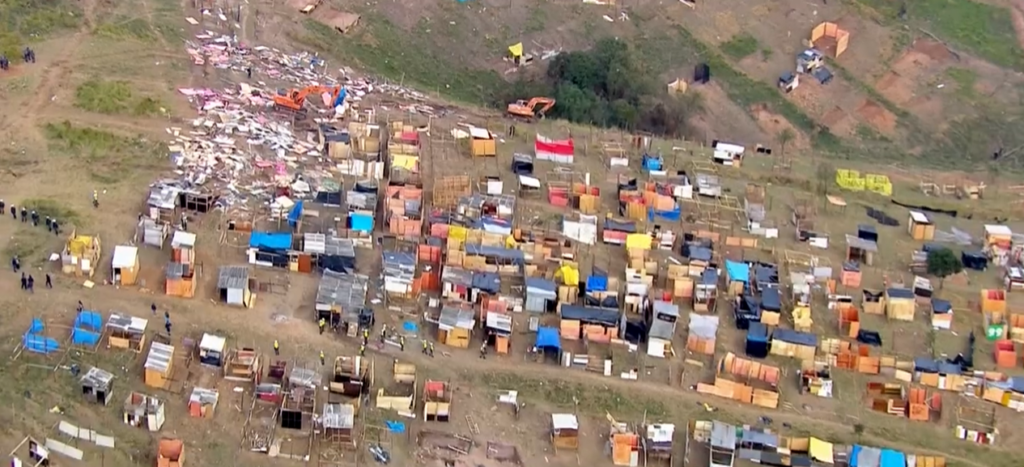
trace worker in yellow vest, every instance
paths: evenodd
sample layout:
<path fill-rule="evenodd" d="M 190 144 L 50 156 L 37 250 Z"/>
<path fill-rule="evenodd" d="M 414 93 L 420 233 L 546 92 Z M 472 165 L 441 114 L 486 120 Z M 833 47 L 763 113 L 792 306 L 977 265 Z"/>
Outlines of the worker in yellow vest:
<path fill-rule="evenodd" d="M 275 339 L 273 343 L 273 347 L 275 355 L 279 355 L 279 344 L 278 340 Z"/>
<path fill-rule="evenodd" d="M 319 358 L 322 366 L 325 365 L 325 355 L 323 351 L 321 350 L 319 354 Z"/>
<path fill-rule="evenodd" d="M 326 324 L 326 320 L 325 319 L 321 317 L 318 322 L 319 330 L 319 334 L 323 335 L 325 328 Z"/>

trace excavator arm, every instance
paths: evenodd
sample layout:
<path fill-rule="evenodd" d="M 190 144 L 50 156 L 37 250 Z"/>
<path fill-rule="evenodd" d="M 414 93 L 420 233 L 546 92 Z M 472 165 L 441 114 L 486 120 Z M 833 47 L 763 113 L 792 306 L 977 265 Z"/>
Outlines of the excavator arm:
<path fill-rule="evenodd" d="M 331 93 L 332 97 L 332 102 L 336 101 L 341 91 L 341 86 L 328 87 L 326 86 L 309 86 L 302 89 L 292 89 L 287 94 L 274 96 L 274 101 L 277 106 L 294 111 L 299 111 L 303 108 L 306 98 L 311 94 L 321 94 L 327 92 Z"/>
<path fill-rule="evenodd" d="M 508 105 L 507 113 L 512 116 L 528 119 L 533 119 L 539 117 L 543 117 L 555 104 L 556 100 L 546 97 L 534 97 L 528 101 L 520 100 Z"/>

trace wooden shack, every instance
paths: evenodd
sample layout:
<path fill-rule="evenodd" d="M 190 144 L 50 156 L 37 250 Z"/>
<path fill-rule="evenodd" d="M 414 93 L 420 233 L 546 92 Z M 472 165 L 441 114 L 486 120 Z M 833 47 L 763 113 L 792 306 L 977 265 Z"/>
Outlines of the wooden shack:
<path fill-rule="evenodd" d="M 194 298 L 197 284 L 196 277 L 196 263 L 195 250 L 196 234 L 182 231 L 175 231 L 171 243 L 172 248 L 171 260 L 167 265 L 165 272 L 165 295 L 183 298 Z"/>
<path fill-rule="evenodd" d="M 113 387 L 113 383 L 114 375 L 108 371 L 93 367 L 84 374 L 80 379 L 81 387 L 81 394 L 89 401 L 103 405 L 107 405 L 111 399 Z"/>
<path fill-rule="evenodd" d="M 330 393 L 342 396 L 346 402 L 350 402 L 358 413 L 362 397 L 368 394 L 373 383 L 372 361 L 362 356 L 339 356 L 334 360 L 333 371 L 328 387 Z"/>
<path fill-rule="evenodd" d="M 455 303 L 450 302 L 443 305 L 438 320 L 438 341 L 446 345 L 458 348 L 468 348 L 475 325 L 475 313 L 471 306 L 467 304 Z"/>
<path fill-rule="evenodd" d="M 770 354 L 794 358 L 803 361 L 813 360 L 817 349 L 818 340 L 816 335 L 782 328 L 777 328 L 772 334 L 772 338 Z"/>
<path fill-rule="evenodd" d="M 934 239 L 935 231 L 935 226 L 930 217 L 924 213 L 917 211 L 909 211 L 908 232 L 914 240 L 923 241 L 929 241 Z"/>
<path fill-rule="evenodd" d="M 144 365 L 144 383 L 148 386 L 158 388 L 166 388 L 172 376 L 175 347 L 159 342 L 151 342 L 150 350 Z"/>
<path fill-rule="evenodd" d="M 112 283 L 116 285 L 127 286 L 133 285 L 137 282 L 139 270 L 139 266 L 138 247 L 125 245 L 115 246 L 112 262 Z"/>
<path fill-rule="evenodd" d="M 76 230 L 72 230 L 61 254 L 62 266 L 62 272 L 68 275 L 92 277 L 98 267 L 102 249 L 99 236 L 93 236 L 79 235 Z"/>
<path fill-rule="evenodd" d="M 207 418 L 212 417 L 219 400 L 219 394 L 218 390 L 199 387 L 194 387 L 188 401 L 188 411 L 190 416 L 194 418 Z"/>
<path fill-rule="evenodd" d="M 916 306 L 913 290 L 905 288 L 893 288 L 886 289 L 885 294 L 885 313 L 888 318 L 892 320 L 907 321 L 913 321 L 915 316 Z"/>
<path fill-rule="evenodd" d="M 553 446 L 556 452 L 560 449 L 565 450 L 578 451 L 579 447 L 579 424 L 576 414 L 556 413 L 552 415 L 551 437 Z"/>
<path fill-rule="evenodd" d="M 493 133 L 484 128 L 470 127 L 470 134 L 471 140 L 470 145 L 471 155 L 474 157 L 494 157 L 497 155 L 496 144 L 496 140 Z"/>
<path fill-rule="evenodd" d="M 232 381 L 249 382 L 257 382 L 262 372 L 261 359 L 256 349 L 243 347 L 244 348 L 232 349 L 228 351 L 224 367 L 224 379 Z"/>
<path fill-rule="evenodd" d="M 378 388 L 376 400 L 376 408 L 381 409 L 393 410 L 403 414 L 412 415 L 415 405 L 416 381 L 416 366 L 408 363 L 401 363 L 396 359 L 393 364 L 393 382 L 385 388 Z"/>
<path fill-rule="evenodd" d="M 449 422 L 451 414 L 451 406 L 453 402 L 453 395 L 449 383 L 441 381 L 427 380 L 424 385 L 424 400 L 423 417 L 424 421 Z"/>
<path fill-rule="evenodd" d="M 112 313 L 106 322 L 107 348 L 114 348 L 130 350 L 138 353 L 142 353 L 146 340 L 146 333 L 148 325 L 148 320 L 143 318 L 136 317 L 118 313 Z"/>
<path fill-rule="evenodd" d="M 249 271 L 247 266 L 222 266 L 219 271 L 217 286 L 219 295 L 221 302 L 230 305 L 251 308 L 254 304 L 255 294 L 251 292 L 250 285 Z"/>
<path fill-rule="evenodd" d="M 123 412 L 123 423 L 130 426 L 138 428 L 145 428 L 149 431 L 156 432 L 162 428 L 165 420 L 164 403 L 155 397 L 136 392 L 131 392 L 125 401 Z"/>
<path fill-rule="evenodd" d="M 184 467 L 185 449 L 185 445 L 182 440 L 169 438 L 164 438 L 159 441 L 157 449 L 157 467 Z"/>

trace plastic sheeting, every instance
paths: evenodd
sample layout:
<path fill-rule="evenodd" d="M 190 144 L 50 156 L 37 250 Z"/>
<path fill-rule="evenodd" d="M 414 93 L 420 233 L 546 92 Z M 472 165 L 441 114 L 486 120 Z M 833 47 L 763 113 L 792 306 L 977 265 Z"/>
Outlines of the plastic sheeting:
<path fill-rule="evenodd" d="M 264 250 L 289 250 L 292 246 L 292 234 L 287 233 L 251 232 L 249 247 Z"/>
<path fill-rule="evenodd" d="M 557 328 L 545 327 L 538 328 L 535 345 L 539 349 L 552 349 L 559 350 L 561 349 L 559 331 Z"/>
<path fill-rule="evenodd" d="M 98 345 L 101 338 L 103 326 L 103 317 L 98 313 L 90 311 L 82 311 L 76 318 L 72 329 L 71 340 L 73 345 L 88 347 L 94 347 Z"/>

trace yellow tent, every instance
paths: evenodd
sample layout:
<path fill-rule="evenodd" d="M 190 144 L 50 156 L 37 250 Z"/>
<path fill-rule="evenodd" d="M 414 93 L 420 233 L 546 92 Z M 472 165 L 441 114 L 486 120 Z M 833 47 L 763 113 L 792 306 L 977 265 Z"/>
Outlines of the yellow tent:
<path fill-rule="evenodd" d="M 561 280 L 563 284 L 570 286 L 578 286 L 579 282 L 579 273 L 575 266 L 568 263 L 565 263 L 557 269 L 555 273 L 555 278 Z"/>
<path fill-rule="evenodd" d="M 513 45 L 509 46 L 508 50 L 513 58 L 517 58 L 522 57 L 523 53 L 523 44 L 520 42 Z"/>
<path fill-rule="evenodd" d="M 86 250 L 92 247 L 93 241 L 92 236 L 79 235 L 68 241 L 67 248 L 70 254 L 74 256 L 80 256 L 84 255 Z"/>
<path fill-rule="evenodd" d="M 637 248 L 645 250 L 650 250 L 652 246 L 652 238 L 649 234 L 643 233 L 639 233 L 635 234 L 629 234 L 626 238 L 626 249 L 632 249 Z"/>
<path fill-rule="evenodd" d="M 392 167 L 398 167 L 403 168 L 407 170 L 414 170 L 418 162 L 418 157 L 416 156 L 400 154 L 393 154 L 392 157 Z"/>

